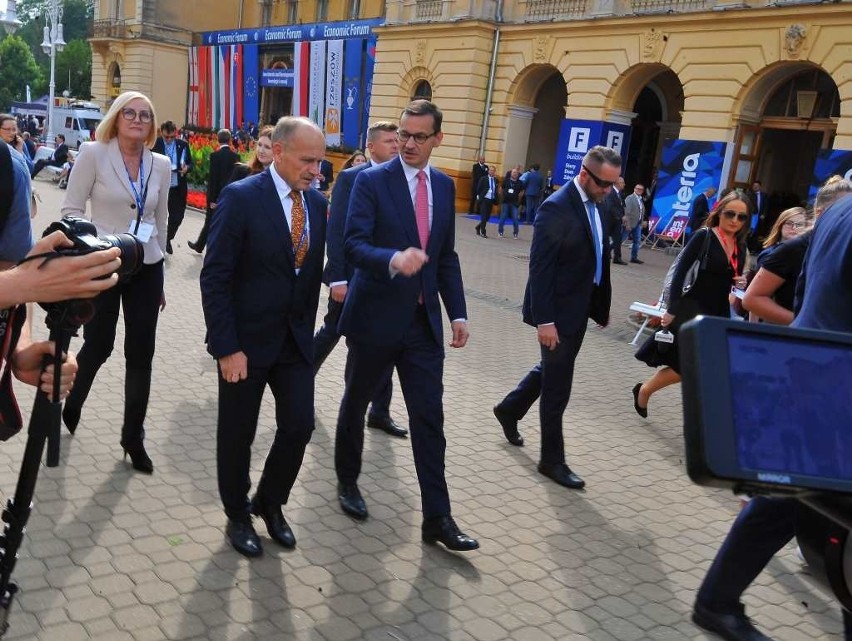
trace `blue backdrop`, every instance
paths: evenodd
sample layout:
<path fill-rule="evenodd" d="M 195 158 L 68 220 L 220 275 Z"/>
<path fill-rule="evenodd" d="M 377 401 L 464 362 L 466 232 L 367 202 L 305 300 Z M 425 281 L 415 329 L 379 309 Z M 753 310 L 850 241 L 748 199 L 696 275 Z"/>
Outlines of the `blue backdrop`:
<path fill-rule="evenodd" d="M 582 159 L 591 147 L 598 145 L 603 145 L 614 148 L 622 157 L 623 166 L 626 165 L 626 155 L 629 148 L 631 126 L 596 121 L 576 120 L 564 119 L 561 125 L 553 171 L 554 183 L 561 186 L 573 179 L 580 171 Z"/>
<path fill-rule="evenodd" d="M 813 172 L 808 198 L 809 201 L 813 201 L 819 188 L 827 179 L 833 175 L 838 174 L 848 179 L 852 180 L 852 151 L 842 150 L 819 150 Z"/>

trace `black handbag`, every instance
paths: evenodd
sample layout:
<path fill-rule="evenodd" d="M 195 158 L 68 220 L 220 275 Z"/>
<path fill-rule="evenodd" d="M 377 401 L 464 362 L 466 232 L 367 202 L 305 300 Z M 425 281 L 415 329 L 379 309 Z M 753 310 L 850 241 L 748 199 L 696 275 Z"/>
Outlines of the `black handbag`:
<path fill-rule="evenodd" d="M 711 229 L 707 228 L 705 236 L 702 245 L 701 252 L 689 268 L 685 275 L 682 287 L 682 294 L 685 295 L 693 288 L 698 279 L 700 272 L 706 269 L 709 256 L 709 250 L 711 237 L 713 233 Z"/>

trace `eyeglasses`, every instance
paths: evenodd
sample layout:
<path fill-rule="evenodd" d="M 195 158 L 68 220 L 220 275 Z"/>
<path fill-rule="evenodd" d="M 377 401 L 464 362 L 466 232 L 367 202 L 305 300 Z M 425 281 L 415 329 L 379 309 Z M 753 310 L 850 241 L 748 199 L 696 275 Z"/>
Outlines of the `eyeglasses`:
<path fill-rule="evenodd" d="M 782 225 L 789 227 L 793 229 L 802 229 L 806 227 L 806 223 L 802 222 L 787 221 Z"/>
<path fill-rule="evenodd" d="M 416 144 L 420 145 L 425 143 L 430 138 L 436 135 L 438 132 L 433 132 L 428 134 L 422 133 L 412 134 L 399 129 L 396 134 L 396 136 L 399 141 L 403 143 L 407 143 L 409 139 L 413 139 Z"/>
<path fill-rule="evenodd" d="M 16 125 L 14 126 L 0 127 L 0 131 L 9 132 L 17 132 L 17 127 Z"/>
<path fill-rule="evenodd" d="M 749 220 L 750 216 L 746 213 L 742 213 L 731 210 L 725 210 L 720 213 L 723 217 L 729 220 L 733 220 L 735 219 L 739 222 L 745 222 Z"/>
<path fill-rule="evenodd" d="M 592 178 L 598 187 L 604 189 L 612 187 L 614 185 L 614 181 L 606 181 L 600 178 L 591 171 L 584 165 L 582 165 L 582 169 Z"/>
<path fill-rule="evenodd" d="M 124 119 L 128 121 L 133 121 L 138 118 L 144 124 L 150 123 L 153 118 L 153 114 L 149 111 L 142 110 L 138 112 L 131 108 L 125 108 L 121 110 L 121 114 Z"/>

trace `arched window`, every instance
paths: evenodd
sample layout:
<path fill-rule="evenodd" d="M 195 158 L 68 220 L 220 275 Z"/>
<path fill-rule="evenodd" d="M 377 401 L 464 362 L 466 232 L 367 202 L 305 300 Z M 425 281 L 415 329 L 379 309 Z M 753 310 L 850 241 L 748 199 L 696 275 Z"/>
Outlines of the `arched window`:
<path fill-rule="evenodd" d="M 411 98 L 412 100 L 421 99 L 432 100 L 432 90 L 431 86 L 429 82 L 425 80 L 420 80 L 415 86 L 414 91 Z"/>

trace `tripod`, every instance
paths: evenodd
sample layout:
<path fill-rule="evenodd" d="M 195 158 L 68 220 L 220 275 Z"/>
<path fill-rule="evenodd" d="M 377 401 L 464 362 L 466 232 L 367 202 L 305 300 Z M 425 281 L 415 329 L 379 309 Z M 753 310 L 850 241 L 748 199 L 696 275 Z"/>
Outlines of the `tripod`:
<path fill-rule="evenodd" d="M 68 350 L 71 338 L 80 326 L 89 320 L 94 313 L 94 305 L 89 301 L 77 300 L 45 306 L 48 312 L 46 322 L 50 331 L 49 338 L 56 345 L 53 357 L 45 357 L 44 368 L 53 363 L 54 378 L 52 394 L 48 395 L 39 388 L 36 395 L 28 428 L 28 435 L 14 498 L 10 499 L 2 514 L 2 519 L 5 524 L 0 540 L 0 638 L 9 628 L 8 616 L 18 587 L 11 579 L 25 527 L 32 509 L 32 500 L 43 452 L 47 446 L 46 466 L 55 468 L 59 463 L 59 442 L 62 404 L 59 399 L 61 378 L 60 373 L 64 354 Z"/>

